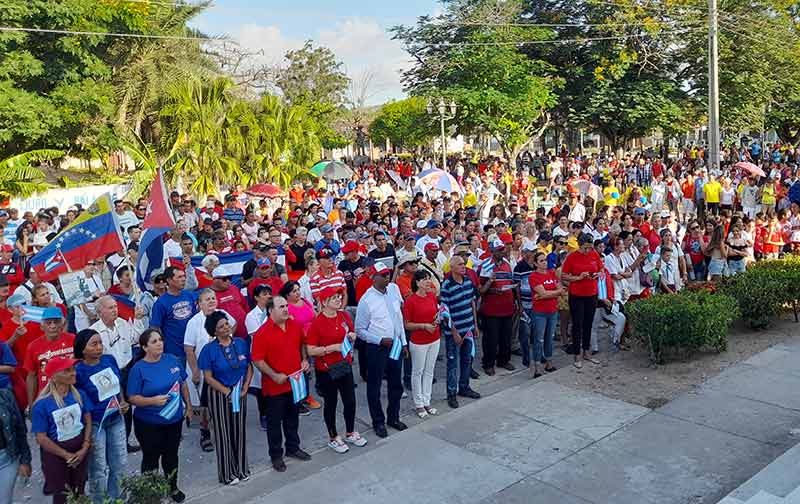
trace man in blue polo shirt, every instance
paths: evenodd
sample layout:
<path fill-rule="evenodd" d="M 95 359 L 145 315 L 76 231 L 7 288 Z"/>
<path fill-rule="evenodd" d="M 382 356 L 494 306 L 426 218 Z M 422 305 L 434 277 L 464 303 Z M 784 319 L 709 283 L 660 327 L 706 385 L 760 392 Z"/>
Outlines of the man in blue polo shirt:
<path fill-rule="evenodd" d="M 225 198 L 225 206 L 223 212 L 223 218 L 228 221 L 234 224 L 241 224 L 245 216 L 244 211 L 240 208 L 236 207 L 236 197 L 232 194 L 228 194 Z"/>

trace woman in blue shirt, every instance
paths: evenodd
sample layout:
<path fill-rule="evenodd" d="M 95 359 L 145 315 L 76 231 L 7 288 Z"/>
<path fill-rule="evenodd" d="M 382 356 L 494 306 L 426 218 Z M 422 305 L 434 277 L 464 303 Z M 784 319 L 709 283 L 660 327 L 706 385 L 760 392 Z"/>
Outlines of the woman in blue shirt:
<path fill-rule="evenodd" d="M 83 494 L 88 472 L 87 455 L 90 451 L 92 434 L 91 413 L 93 406 L 87 396 L 75 387 L 76 380 L 75 359 L 58 356 L 49 360 L 45 368 L 45 375 L 49 380 L 35 401 L 31 409 L 32 431 L 42 449 L 42 467 L 44 475 L 44 495 L 52 495 L 53 504 L 66 504 L 68 492 Z"/>
<path fill-rule="evenodd" d="M 246 450 L 246 396 L 253 373 L 250 363 L 249 345 L 242 338 L 232 338 L 232 328 L 225 312 L 218 310 L 207 316 L 204 329 L 215 338 L 202 348 L 198 361 L 198 367 L 203 371 L 205 382 L 208 386 L 208 400 L 215 441 L 219 482 L 224 484 L 233 485 L 248 479 L 250 474 Z"/>
<path fill-rule="evenodd" d="M 127 437 L 123 417 L 129 406 L 123 399 L 120 388 L 121 374 L 114 357 L 110 355 L 103 355 L 103 344 L 100 336 L 94 329 L 86 329 L 79 332 L 74 341 L 73 348 L 75 358 L 82 360 L 76 364 L 76 387 L 91 400 L 93 407 L 91 411 L 92 429 L 94 433 L 93 444 L 89 461 L 89 480 L 90 492 L 95 503 L 102 503 L 105 496 L 116 498 L 120 497 L 120 483 L 127 460 Z"/>
<path fill-rule="evenodd" d="M 158 329 L 150 328 L 143 332 L 138 341 L 143 352 L 129 373 L 127 388 L 128 401 L 134 406 L 134 430 L 143 452 L 141 472 L 158 471 L 159 462 L 170 482 L 172 500 L 179 503 L 185 501 L 185 494 L 177 488 L 178 458 L 178 451 L 181 439 L 182 423 L 185 416 L 187 423 L 191 422 L 192 408 L 184 405 L 190 405 L 189 391 L 185 382 L 187 375 L 184 366 L 175 355 L 164 353 L 164 342 Z"/>

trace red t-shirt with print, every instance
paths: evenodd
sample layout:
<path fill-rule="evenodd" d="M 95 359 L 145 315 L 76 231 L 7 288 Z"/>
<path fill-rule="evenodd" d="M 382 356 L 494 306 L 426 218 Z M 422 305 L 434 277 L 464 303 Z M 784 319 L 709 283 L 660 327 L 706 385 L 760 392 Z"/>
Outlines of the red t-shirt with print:
<path fill-rule="evenodd" d="M 305 338 L 305 343 L 312 346 L 328 346 L 342 343 L 346 334 L 354 330 L 353 323 L 348 313 L 344 311 L 338 311 L 335 317 L 329 317 L 321 313 L 315 317 L 310 326 Z M 329 367 L 344 359 L 339 351 L 315 358 L 315 370 L 328 372 Z M 352 351 L 347 355 L 347 361 L 352 363 Z"/>
<path fill-rule="evenodd" d="M 58 356 L 72 357 L 75 334 L 64 332 L 53 341 L 48 340 L 44 335 L 29 344 L 24 359 L 23 369 L 29 374 L 34 372 L 37 376 L 37 395 L 47 384 L 48 380 L 45 374 L 45 367 L 51 358 Z"/>

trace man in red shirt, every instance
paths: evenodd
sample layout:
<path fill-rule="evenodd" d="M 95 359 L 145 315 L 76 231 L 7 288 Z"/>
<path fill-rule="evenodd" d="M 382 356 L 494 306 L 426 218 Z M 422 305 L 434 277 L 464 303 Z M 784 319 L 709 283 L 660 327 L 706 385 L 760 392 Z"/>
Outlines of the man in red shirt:
<path fill-rule="evenodd" d="M 261 257 L 256 260 L 257 266 L 254 279 L 250 281 L 247 288 L 250 299 L 255 300 L 254 290 L 259 285 L 266 285 L 270 287 L 272 293 L 277 294 L 285 283 L 282 280 L 276 273 L 269 258 L 265 257 Z"/>
<path fill-rule="evenodd" d="M 483 333 L 483 367 L 486 374 L 490 376 L 495 375 L 495 364 L 509 371 L 516 369 L 510 361 L 511 355 L 511 335 L 513 331 L 513 317 L 515 310 L 519 311 L 519 302 L 515 298 L 513 287 L 511 264 L 505 259 L 506 246 L 501 239 L 495 239 L 488 245 L 492 256 L 483 263 L 480 274 L 481 285 L 479 290 L 483 300 L 479 309 L 484 322 Z"/>
<path fill-rule="evenodd" d="M 231 277 L 228 272 L 221 268 L 216 268 L 213 273 L 213 281 L 211 288 L 215 293 L 217 301 L 218 309 L 223 310 L 232 316 L 236 322 L 235 336 L 243 339 L 247 337 L 246 317 L 249 310 L 249 306 L 246 300 L 237 286 L 232 284 Z"/>
<path fill-rule="evenodd" d="M 41 325 L 44 335 L 30 343 L 25 353 L 23 367 L 27 374 L 26 378 L 28 402 L 28 409 L 38 394 L 47 384 L 48 379 L 45 373 L 45 368 L 49 360 L 57 356 L 71 356 L 73 352 L 74 335 L 64 331 L 65 320 L 60 309 L 56 307 L 49 307 L 44 310 Z"/>
<path fill-rule="evenodd" d="M 324 289 L 329 287 L 334 288 L 340 288 L 344 289 L 344 295 L 343 306 L 347 306 L 347 288 L 343 273 L 335 269 L 333 262 L 334 253 L 329 247 L 323 247 L 316 253 L 319 269 L 310 279 L 310 286 L 312 294 L 315 298 Z"/>
<path fill-rule="evenodd" d="M 283 432 L 286 436 L 285 445 L 285 455 L 303 461 L 311 460 L 311 456 L 300 448 L 299 429 L 299 402 L 294 401 L 289 377 L 300 370 L 300 380 L 305 380 L 303 375 L 309 368 L 301 326 L 289 318 L 288 304 L 285 298 L 276 295 L 267 305 L 269 318 L 253 336 L 252 361 L 262 374 L 261 392 L 266 397 L 267 409 L 267 434 L 269 453 L 273 468 L 279 472 L 285 472 Z"/>

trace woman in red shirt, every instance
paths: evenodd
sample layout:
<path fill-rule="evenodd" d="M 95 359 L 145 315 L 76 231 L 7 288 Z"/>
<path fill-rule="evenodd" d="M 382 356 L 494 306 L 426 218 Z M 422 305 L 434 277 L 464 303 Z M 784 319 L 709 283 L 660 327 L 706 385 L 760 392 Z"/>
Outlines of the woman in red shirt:
<path fill-rule="evenodd" d="M 551 363 L 553 352 L 553 342 L 558 314 L 558 299 L 565 293 L 554 270 L 547 270 L 547 254 L 540 251 L 535 253 L 533 262 L 536 269 L 529 275 L 529 282 L 532 293 L 532 318 L 534 334 L 533 350 L 534 378 L 541 376 L 540 367 L 541 360 L 545 359 L 544 372 L 553 372 L 557 368 Z"/>
<path fill-rule="evenodd" d="M 568 255 L 562 267 L 562 280 L 568 283 L 570 313 L 572 322 L 574 365 L 579 370 L 582 366 L 581 358 L 594 364 L 600 363 L 590 355 L 591 330 L 597 304 L 598 284 L 599 273 L 603 270 L 604 262 L 593 248 L 593 236 L 587 233 L 581 233 L 578 237 L 579 249 Z"/>
<path fill-rule="evenodd" d="M 343 295 L 343 288 L 326 287 L 318 295 L 321 311 L 312 322 L 305 337 L 307 355 L 315 357 L 315 366 L 317 383 L 324 399 L 323 417 L 330 437 L 328 446 L 338 453 L 346 453 L 349 449 L 345 442 L 361 447 L 368 443 L 355 429 L 356 400 L 354 390 L 355 386 L 352 371 L 352 350 L 343 357 L 342 346 L 346 337 L 352 343 L 355 339 L 353 322 L 347 312 L 342 309 Z M 346 428 L 346 436 L 344 441 L 338 434 L 336 424 L 337 398 L 341 395 Z"/>
<path fill-rule="evenodd" d="M 436 295 L 436 288 L 430 273 L 425 270 L 416 271 L 411 282 L 413 294 L 406 299 L 403 305 L 403 313 L 405 324 L 405 329 L 410 332 L 409 350 L 412 362 L 411 387 L 416 413 L 421 418 L 437 414 L 437 409 L 430 407 L 432 384 L 436 359 L 439 352 L 440 340 L 439 317 L 439 307 Z"/>

